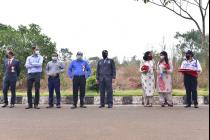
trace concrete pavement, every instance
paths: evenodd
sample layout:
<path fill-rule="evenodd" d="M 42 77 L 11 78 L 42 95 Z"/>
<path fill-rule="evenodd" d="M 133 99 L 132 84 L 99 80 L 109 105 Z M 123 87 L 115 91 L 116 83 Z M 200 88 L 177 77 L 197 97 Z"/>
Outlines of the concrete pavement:
<path fill-rule="evenodd" d="M 46 109 L 42 105 L 40 110 L 25 110 L 23 105 L 18 105 L 15 109 L 4 108 L 6 109 L 0 108 L 0 140 L 209 140 L 209 106 L 203 106 L 198 109 L 191 108 L 186 110 L 183 106 L 176 106 L 173 108 L 162 108 L 158 106 L 150 108 L 145 108 L 141 106 L 116 106 L 112 109 L 98 109 L 97 106 L 90 106 L 86 109 L 81 109 L 71 110 L 69 106 L 63 106 L 62 109 Z"/>

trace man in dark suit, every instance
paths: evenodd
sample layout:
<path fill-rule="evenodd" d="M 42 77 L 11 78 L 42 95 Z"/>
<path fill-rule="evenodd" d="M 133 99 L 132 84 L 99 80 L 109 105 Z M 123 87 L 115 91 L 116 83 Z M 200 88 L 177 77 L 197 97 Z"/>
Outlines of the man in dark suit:
<path fill-rule="evenodd" d="M 105 107 L 105 94 L 107 91 L 107 100 L 108 108 L 112 108 L 113 106 L 113 93 L 112 82 L 113 84 L 116 78 L 116 69 L 115 64 L 113 60 L 108 58 L 108 51 L 106 50 L 105 49 L 102 53 L 103 59 L 102 59 L 98 62 L 97 69 L 97 73 L 96 78 L 100 88 L 100 107 L 98 108 L 102 108 Z"/>
<path fill-rule="evenodd" d="M 14 108 L 14 107 L 16 100 L 16 83 L 20 73 L 20 62 L 16 59 L 14 58 L 14 54 L 11 50 L 7 52 L 7 57 L 4 61 L 3 68 L 4 73 L 3 82 L 3 89 L 4 101 L 4 105 L 2 107 L 4 108 L 8 106 L 8 93 L 9 87 L 11 90 L 11 97 L 10 108 Z"/>

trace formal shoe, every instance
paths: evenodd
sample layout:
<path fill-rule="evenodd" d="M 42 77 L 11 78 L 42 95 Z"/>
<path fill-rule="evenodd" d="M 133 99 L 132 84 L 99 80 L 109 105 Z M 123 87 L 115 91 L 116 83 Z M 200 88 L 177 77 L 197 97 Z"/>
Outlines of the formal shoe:
<path fill-rule="evenodd" d="M 165 107 L 165 104 L 162 104 L 161 107 Z"/>
<path fill-rule="evenodd" d="M 99 108 L 104 108 L 105 106 L 104 105 L 100 105 Z"/>
<path fill-rule="evenodd" d="M 34 105 L 34 109 L 41 109 L 37 106 L 39 105 Z"/>
<path fill-rule="evenodd" d="M 52 108 L 53 108 L 53 105 L 50 105 L 45 108 L 49 108 L 47 109 Z"/>
<path fill-rule="evenodd" d="M 12 105 L 11 103 L 10 108 L 14 108 L 15 107 L 13 103 Z"/>
<path fill-rule="evenodd" d="M 80 108 L 87 108 L 87 106 L 81 105 L 80 104 Z"/>
<path fill-rule="evenodd" d="M 169 107 L 173 107 L 173 104 L 168 104 Z"/>
<path fill-rule="evenodd" d="M 113 106 L 112 105 L 108 105 L 108 108 L 113 108 Z"/>
<path fill-rule="evenodd" d="M 76 109 L 77 107 L 78 106 L 74 105 L 70 108 L 72 109 Z"/>
<path fill-rule="evenodd" d="M 28 105 L 25 109 L 32 109 L 33 108 L 32 105 Z"/>
<path fill-rule="evenodd" d="M 56 105 L 56 108 L 61 108 L 61 106 L 60 105 Z"/>
<path fill-rule="evenodd" d="M 195 107 L 193 108 L 199 108 L 197 104 L 193 106 Z"/>
<path fill-rule="evenodd" d="M 4 108 L 8 106 L 8 104 L 5 104 L 1 107 Z"/>
<path fill-rule="evenodd" d="M 185 108 L 190 108 L 192 106 L 190 105 L 186 105 Z"/>

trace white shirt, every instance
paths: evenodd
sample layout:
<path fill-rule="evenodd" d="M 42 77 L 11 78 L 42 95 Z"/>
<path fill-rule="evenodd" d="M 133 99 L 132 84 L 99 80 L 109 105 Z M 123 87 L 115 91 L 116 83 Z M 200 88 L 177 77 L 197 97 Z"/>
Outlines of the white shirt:
<path fill-rule="evenodd" d="M 197 71 L 202 72 L 202 69 L 200 64 L 198 60 L 192 59 L 192 61 L 188 60 L 184 60 L 181 65 L 181 69 L 188 69 Z"/>

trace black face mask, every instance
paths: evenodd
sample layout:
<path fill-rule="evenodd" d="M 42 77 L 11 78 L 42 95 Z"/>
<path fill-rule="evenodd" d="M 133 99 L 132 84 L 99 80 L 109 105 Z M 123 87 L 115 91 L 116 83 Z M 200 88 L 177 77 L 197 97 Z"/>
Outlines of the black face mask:
<path fill-rule="evenodd" d="M 108 56 L 108 54 L 103 52 L 102 55 L 103 59 L 106 59 Z"/>
<path fill-rule="evenodd" d="M 6 54 L 6 58 L 8 58 L 8 54 Z"/>
<path fill-rule="evenodd" d="M 186 59 L 189 60 L 191 56 L 190 55 L 186 55 Z"/>
<path fill-rule="evenodd" d="M 148 56 L 148 59 L 151 60 L 153 59 L 153 56 Z"/>

